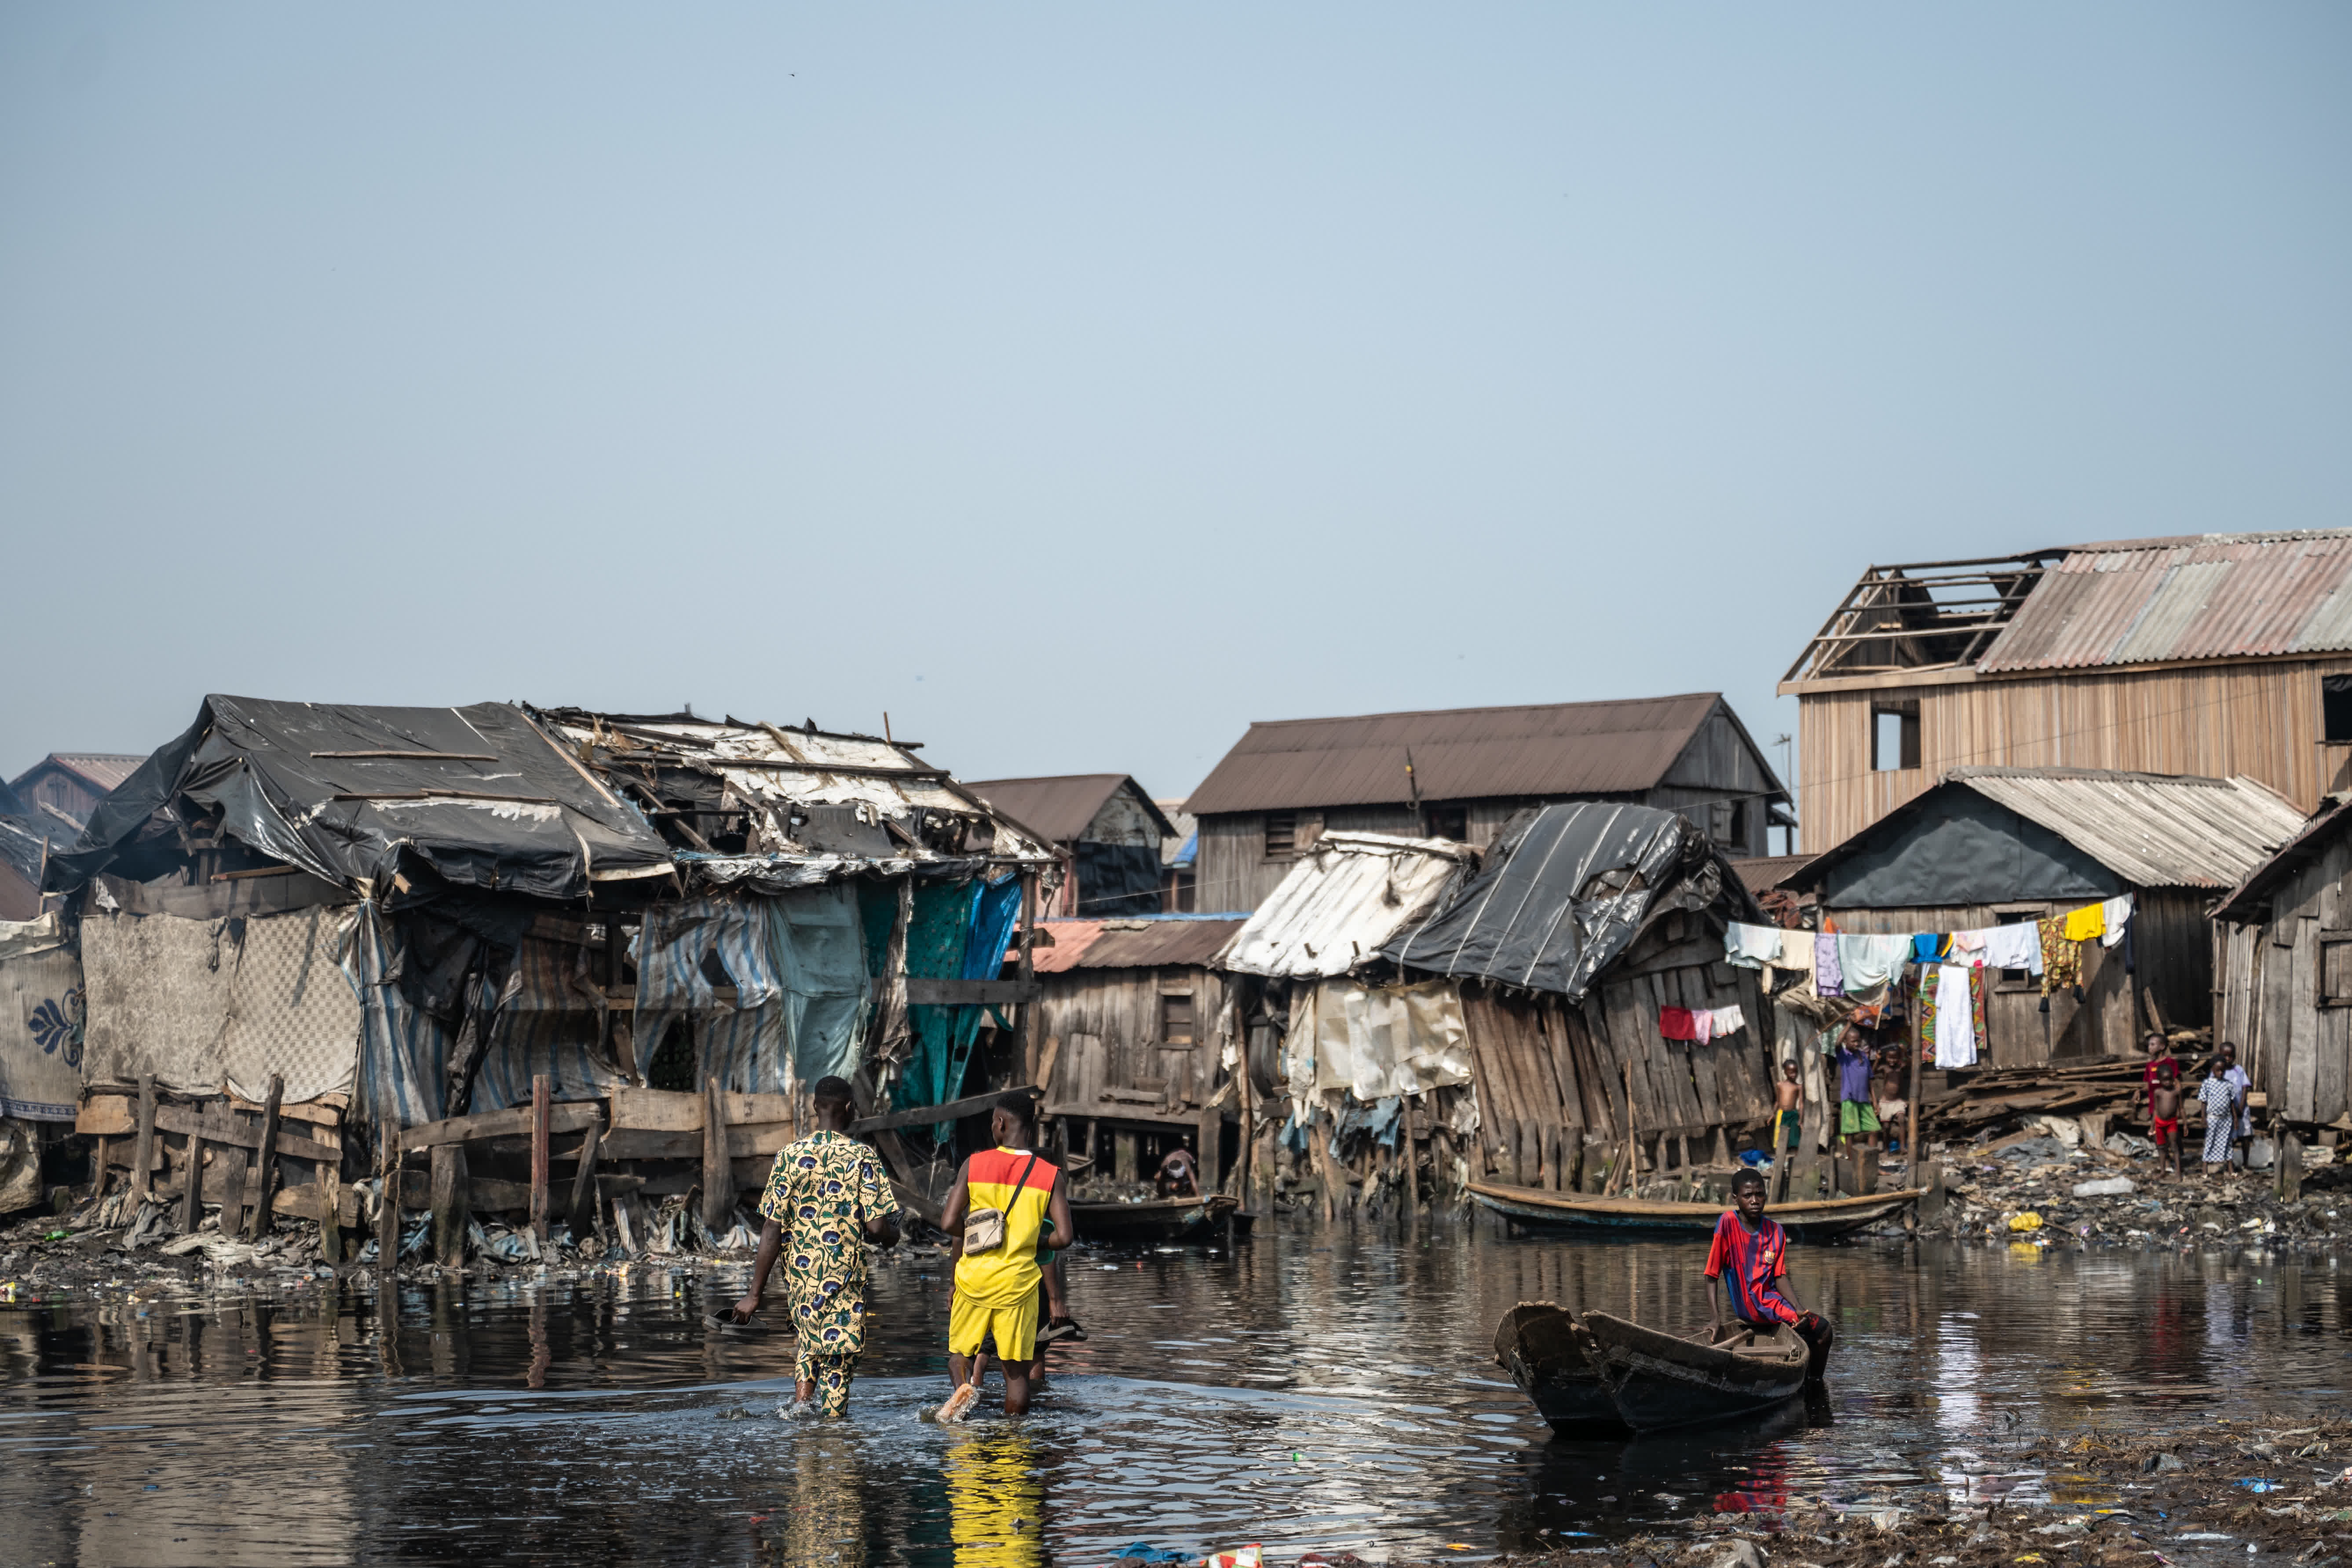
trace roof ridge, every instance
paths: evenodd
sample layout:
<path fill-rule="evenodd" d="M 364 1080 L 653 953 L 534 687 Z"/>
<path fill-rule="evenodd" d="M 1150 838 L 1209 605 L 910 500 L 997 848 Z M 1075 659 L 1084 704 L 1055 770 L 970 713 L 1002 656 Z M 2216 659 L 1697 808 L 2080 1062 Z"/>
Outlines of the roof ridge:
<path fill-rule="evenodd" d="M 1357 722 L 1390 719 L 1535 711 L 1552 710 L 1654 705 L 1698 699 L 1723 700 L 1720 690 L 1679 693 L 1655 697 L 1567 700 L 1549 702 L 1460 707 L 1431 710 L 1412 710 L 1366 713 L 1318 715 L 1287 719 L 1250 721 L 1250 730 L 1332 722 Z"/>

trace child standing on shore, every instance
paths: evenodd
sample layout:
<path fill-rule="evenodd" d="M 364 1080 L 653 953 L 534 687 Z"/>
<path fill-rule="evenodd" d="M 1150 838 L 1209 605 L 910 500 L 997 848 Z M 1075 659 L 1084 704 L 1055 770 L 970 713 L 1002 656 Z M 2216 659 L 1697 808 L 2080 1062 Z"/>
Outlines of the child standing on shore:
<path fill-rule="evenodd" d="M 2151 1136 L 2157 1145 L 2160 1167 L 2168 1162 L 2170 1173 L 2176 1179 L 2182 1175 L 2179 1120 L 2182 1098 L 2178 1083 L 2177 1064 L 2168 1059 L 2158 1064 L 2149 1089 Z"/>

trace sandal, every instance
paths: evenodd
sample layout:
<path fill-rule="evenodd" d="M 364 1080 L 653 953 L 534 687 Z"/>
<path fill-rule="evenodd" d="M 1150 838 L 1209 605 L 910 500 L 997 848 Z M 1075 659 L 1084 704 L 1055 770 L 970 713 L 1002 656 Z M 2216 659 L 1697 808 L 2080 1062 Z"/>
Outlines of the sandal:
<path fill-rule="evenodd" d="M 1082 1342 L 1088 1339 L 1087 1332 L 1073 1318 L 1066 1317 L 1051 1320 L 1048 1325 L 1037 1337 L 1040 1343 L 1050 1343 L 1066 1338 Z"/>

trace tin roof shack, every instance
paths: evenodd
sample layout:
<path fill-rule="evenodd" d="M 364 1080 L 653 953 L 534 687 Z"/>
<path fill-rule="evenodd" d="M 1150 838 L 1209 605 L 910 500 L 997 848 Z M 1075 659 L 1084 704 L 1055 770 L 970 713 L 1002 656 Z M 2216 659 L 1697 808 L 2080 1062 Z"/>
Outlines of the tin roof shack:
<path fill-rule="evenodd" d="M 1487 849 L 1479 873 L 1438 909 L 1384 945 L 1380 955 L 1405 972 L 1458 984 L 1477 1093 L 1477 1146 L 1469 1158 L 1469 1177 L 1556 1190 L 1621 1190 L 1634 1178 L 1623 1152 L 1646 1145 L 1637 1161 L 1651 1169 L 1705 1161 L 1708 1138 L 1766 1123 L 1772 1105 L 1769 1015 L 1759 973 L 1725 963 L 1724 929 L 1730 921 L 1761 923 L 1762 914 L 1717 846 L 1683 814 L 1633 805 L 1580 803 L 1546 806 L 1517 820 Z"/>
<path fill-rule="evenodd" d="M 2352 530 L 2190 536 L 2053 547 L 2009 557 L 1868 567 L 1784 676 L 1779 691 L 1799 697 L 1803 819 L 1809 848 L 1841 844 L 1961 765 L 2096 769 L 2258 780 L 2308 813 L 2325 792 L 2352 784 Z"/>
<path fill-rule="evenodd" d="M 1378 952 L 1402 931 L 1426 917 L 1476 868 L 1479 851 L 1450 840 L 1339 831 L 1323 835 L 1298 858 L 1273 894 L 1238 929 L 1215 962 L 1233 980 L 1235 1017 L 1245 1036 L 1249 1073 L 1236 1083 L 1252 1176 L 1262 1189 L 1275 1180 L 1284 1142 L 1298 1165 L 1288 1186 L 1310 1193 L 1329 1215 L 1343 1202 L 1418 1201 L 1452 1165 L 1450 1129 L 1475 1115 L 1457 1089 L 1470 1081 L 1459 995 L 1445 983 L 1399 985 Z M 1420 1172 L 1424 1157 L 1432 1169 L 1426 1184 Z"/>
<path fill-rule="evenodd" d="M 2037 1068 L 2056 1058 L 2130 1055 L 2144 1026 L 2199 1026 L 2211 1020 L 2213 962 L 2205 904 L 2219 891 L 2235 885 L 2295 830 L 2303 818 L 2282 798 L 2257 782 L 2060 769 L 1965 768 L 1805 866 L 1788 881 L 1818 896 L 1823 919 L 1849 934 L 1949 932 L 2053 918 L 2088 902 L 2131 894 L 2134 907 L 2123 942 L 2083 944 L 2080 985 L 2043 994 L 2042 980 L 2025 970 L 1995 970 L 1985 1001 L 1987 1039 L 1979 1043 L 1979 1061 L 1997 1068 Z"/>
<path fill-rule="evenodd" d="M 1182 838 L 1161 807 L 1129 775 L 1102 773 L 973 782 L 967 787 L 995 808 L 1049 839 L 1064 858 L 1065 874 L 1054 914 L 1074 918 L 1105 918 L 1150 915 L 1163 910 L 1163 846 Z"/>
<path fill-rule="evenodd" d="M 79 833 L 99 804 L 146 759 L 142 756 L 108 753 L 52 753 L 10 782 L 9 786 L 23 804 L 22 814 L 44 816 Z"/>
<path fill-rule="evenodd" d="M 1157 803 L 1174 827 L 1174 834 L 1161 841 L 1161 911 L 1169 913 L 1196 913 L 1196 873 L 1198 844 L 1197 821 L 1182 801 L 1163 799 Z"/>
<path fill-rule="evenodd" d="M 1292 863 L 1324 832 L 1360 831 L 1486 844 L 1518 812 L 1538 803 L 1573 799 L 1622 800 L 1683 811 L 1729 854 L 1765 854 L 1767 822 L 1785 819 L 1789 797 L 1754 742 L 1718 693 L 1654 699 L 1256 722 L 1187 800 L 1199 820 L 1198 902 L 1211 909 L 1254 910 L 1279 885 Z"/>
<path fill-rule="evenodd" d="M 2277 1117 L 2290 1122 L 2345 1125 L 2352 1106 L 2352 793 L 2333 795 L 2294 837 L 2252 870 L 2213 911 L 2214 1039 L 2237 1042 L 2241 1059 Z"/>
<path fill-rule="evenodd" d="M 1234 1155 L 1222 1129 L 1235 1101 L 1223 1058 L 1234 1026 L 1232 983 L 1209 964 L 1242 922 L 1233 918 L 1156 916 L 1107 921 L 1055 920 L 1040 927 L 1047 941 L 1034 953 L 1043 1055 L 1036 1079 L 1064 1145 L 1093 1158 L 1091 1174 L 1124 1184 L 1149 1178 L 1162 1155 L 1181 1143 L 1194 1148 L 1206 1188 L 1214 1187 Z"/>

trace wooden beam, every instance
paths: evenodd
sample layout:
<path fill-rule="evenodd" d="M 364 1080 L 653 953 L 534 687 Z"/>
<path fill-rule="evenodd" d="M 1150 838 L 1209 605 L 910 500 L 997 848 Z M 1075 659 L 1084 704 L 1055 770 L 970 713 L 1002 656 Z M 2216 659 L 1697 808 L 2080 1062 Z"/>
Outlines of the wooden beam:
<path fill-rule="evenodd" d="M 530 1176 L 531 1187 L 530 1217 L 535 1239 L 543 1246 L 547 1239 L 549 1209 L 551 1078 L 546 1074 L 536 1074 L 532 1079 L 531 1132 Z"/>
<path fill-rule="evenodd" d="M 148 1201 L 151 1190 L 157 1110 L 155 1082 L 153 1074 L 142 1074 L 139 1079 L 139 1093 L 131 1194 L 133 1205 Z"/>
<path fill-rule="evenodd" d="M 192 1131 L 185 1141 L 186 1161 L 181 1228 L 184 1235 L 194 1235 L 201 1219 L 201 1197 L 203 1184 L 204 1139 Z M 225 1236 L 230 1233 L 229 1216 L 235 1212 L 234 1199 L 224 1205 L 222 1231 Z"/>
<path fill-rule="evenodd" d="M 990 1110 L 1003 1094 L 1014 1093 L 1036 1096 L 1034 1086 L 1019 1086 L 987 1094 L 969 1097 L 933 1107 L 911 1108 L 854 1121 L 846 1131 L 854 1135 L 957 1120 Z"/>
<path fill-rule="evenodd" d="M 974 980 L 908 977 L 906 983 L 908 1004 L 931 1005 L 1013 1005 L 1034 1001 L 1043 994 L 1043 984 L 1027 980 Z"/>
<path fill-rule="evenodd" d="M 593 1121 L 586 1131 L 576 1165 L 567 1218 L 575 1244 L 587 1234 L 594 1217 L 595 1187 L 593 1180 L 600 1147 L 600 1127 Z"/>
<path fill-rule="evenodd" d="M 502 1137 L 528 1137 L 533 1131 L 533 1107 L 524 1106 L 440 1121 L 406 1129 L 402 1136 L 404 1148 L 411 1150 Z M 580 1131 L 601 1118 L 601 1108 L 594 1100 L 553 1103 L 550 1111 L 550 1134 Z"/>
<path fill-rule="evenodd" d="M 270 1231 L 271 1184 L 277 1169 L 274 1144 L 277 1136 L 283 1086 L 282 1076 L 273 1073 L 269 1078 L 256 1147 L 258 1152 L 254 1167 L 259 1179 L 247 1233 L 256 1239 Z"/>
<path fill-rule="evenodd" d="M 725 1096 L 715 1075 L 706 1079 L 706 1104 L 703 1134 L 703 1218 L 706 1228 L 716 1233 L 734 1208 L 735 1192 L 728 1149 Z"/>
<path fill-rule="evenodd" d="M 436 1260 L 446 1267 L 462 1267 L 472 1204 L 463 1143 L 452 1142 L 434 1145 L 431 1150 L 431 1205 L 433 1220 L 432 1235 Z"/>

